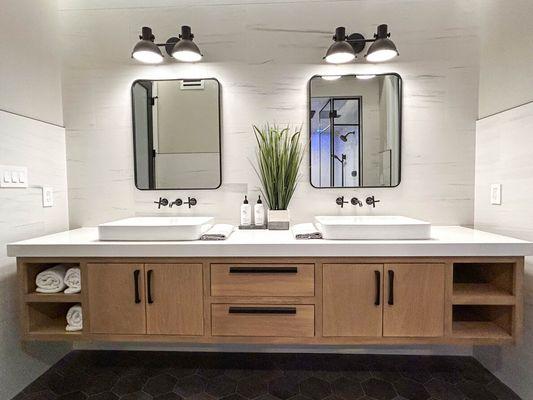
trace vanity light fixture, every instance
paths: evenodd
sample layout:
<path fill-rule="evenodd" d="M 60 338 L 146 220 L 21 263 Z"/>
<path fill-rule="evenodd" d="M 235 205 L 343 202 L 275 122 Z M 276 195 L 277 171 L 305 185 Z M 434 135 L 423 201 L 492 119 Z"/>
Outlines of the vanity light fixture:
<path fill-rule="evenodd" d="M 376 77 L 376 75 L 370 74 L 367 74 L 363 75 L 356 75 L 356 78 L 362 80 L 368 80 Z"/>
<path fill-rule="evenodd" d="M 354 33 L 347 36 L 345 27 L 337 27 L 333 38 L 334 42 L 329 48 L 324 58 L 326 62 L 336 64 L 345 63 L 354 60 L 357 54 L 363 51 L 367 42 L 372 43 L 364 57 L 371 62 L 381 62 L 389 60 L 393 58 L 399 54 L 395 45 L 390 38 L 387 24 L 382 24 L 377 27 L 377 32 L 372 39 L 366 39 L 361 33 Z"/>
<path fill-rule="evenodd" d="M 201 60 L 203 56 L 198 47 L 193 41 L 194 37 L 190 27 L 185 25 L 181 27 L 181 32 L 178 37 L 171 37 L 164 43 L 154 43 L 155 38 L 150 27 L 142 27 L 142 35 L 138 38 L 142 39 L 133 48 L 132 57 L 141 62 L 151 64 L 161 63 L 164 59 L 159 47 L 165 47 L 167 54 L 180 61 L 187 62 L 196 62 Z"/>

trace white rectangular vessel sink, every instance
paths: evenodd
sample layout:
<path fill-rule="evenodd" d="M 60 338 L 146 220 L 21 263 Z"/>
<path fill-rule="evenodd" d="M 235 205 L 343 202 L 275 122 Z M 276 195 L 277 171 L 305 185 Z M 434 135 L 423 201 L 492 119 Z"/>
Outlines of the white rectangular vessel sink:
<path fill-rule="evenodd" d="M 204 232 L 212 226 L 213 217 L 137 217 L 118 220 L 113 222 L 102 224 L 98 226 L 99 240 L 104 241 L 185 241 L 198 240 Z"/>
<path fill-rule="evenodd" d="M 427 222 L 406 217 L 400 216 L 316 216 L 317 227 L 321 232 L 324 239 L 378 240 L 425 239 L 431 239 L 431 224 Z"/>

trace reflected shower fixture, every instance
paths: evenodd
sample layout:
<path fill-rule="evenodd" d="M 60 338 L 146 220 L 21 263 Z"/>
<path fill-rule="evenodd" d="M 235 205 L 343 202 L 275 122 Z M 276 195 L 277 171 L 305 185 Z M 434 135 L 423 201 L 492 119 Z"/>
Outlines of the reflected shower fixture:
<path fill-rule="evenodd" d="M 355 131 L 351 131 L 343 135 L 340 135 L 339 137 L 343 142 L 347 142 L 347 139 L 350 134 L 354 134 L 355 136 Z"/>
<path fill-rule="evenodd" d="M 357 54 L 363 51 L 367 43 L 372 43 L 364 57 L 370 62 L 380 62 L 387 61 L 399 55 L 398 51 L 394 43 L 390 38 L 387 24 L 382 24 L 377 27 L 377 32 L 372 39 L 366 39 L 361 33 L 353 33 L 347 36 L 345 27 L 337 27 L 333 38 L 334 42 L 329 48 L 324 58 L 326 62 L 336 64 L 346 63 L 355 59 Z"/>
<path fill-rule="evenodd" d="M 134 46 L 132 53 L 133 58 L 141 62 L 149 64 L 155 64 L 163 62 L 163 55 L 159 48 L 164 46 L 168 55 L 180 61 L 187 62 L 196 62 L 201 60 L 203 56 L 198 47 L 193 41 L 194 37 L 191 30 L 190 26 L 185 25 L 181 27 L 181 33 L 176 37 L 171 37 L 164 43 L 155 43 L 155 38 L 150 27 L 142 27 L 142 36 L 138 36 L 141 40 Z"/>

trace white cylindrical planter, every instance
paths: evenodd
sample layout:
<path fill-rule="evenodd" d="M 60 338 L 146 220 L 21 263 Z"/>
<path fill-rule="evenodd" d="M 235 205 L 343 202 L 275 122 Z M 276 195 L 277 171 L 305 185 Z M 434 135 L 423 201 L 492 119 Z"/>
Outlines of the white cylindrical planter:
<path fill-rule="evenodd" d="M 290 215 L 289 210 L 268 210 L 267 214 L 268 220 L 268 230 L 288 230 L 290 223 Z"/>

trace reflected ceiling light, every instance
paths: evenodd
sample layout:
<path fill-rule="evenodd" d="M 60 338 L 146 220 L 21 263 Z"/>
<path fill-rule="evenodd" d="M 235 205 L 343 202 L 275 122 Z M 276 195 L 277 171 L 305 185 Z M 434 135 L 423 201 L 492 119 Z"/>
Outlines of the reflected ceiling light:
<path fill-rule="evenodd" d="M 361 33 L 354 33 L 347 36 L 345 27 L 337 27 L 333 37 L 334 43 L 328 49 L 324 59 L 326 62 L 336 64 L 346 63 L 355 59 L 357 54 L 363 51 L 368 41 L 372 43 L 365 57 L 369 62 L 380 62 L 389 60 L 399 54 L 394 43 L 389 39 L 390 35 L 386 24 L 382 24 L 377 27 L 377 32 L 372 39 L 366 39 Z"/>
<path fill-rule="evenodd" d="M 187 62 L 196 62 L 202 59 L 202 55 L 198 47 L 193 41 L 194 35 L 192 34 L 190 26 L 181 26 L 181 34 L 177 37 L 171 37 L 164 43 L 154 43 L 155 38 L 150 27 L 142 27 L 142 34 L 139 38 L 141 39 L 135 46 L 132 53 L 132 57 L 140 62 L 152 64 L 161 63 L 163 60 L 163 55 L 158 47 L 165 47 L 167 54 L 180 61 Z"/>
<path fill-rule="evenodd" d="M 135 45 L 132 53 L 132 57 L 141 62 L 151 64 L 155 64 L 163 62 L 163 56 L 157 45 L 154 42 L 155 38 L 150 27 L 142 27 L 142 35 L 138 37 L 142 39 Z"/>
<path fill-rule="evenodd" d="M 337 80 L 341 78 L 341 75 L 326 75 L 321 77 L 323 78 L 321 79 L 328 81 L 332 81 Z"/>
<path fill-rule="evenodd" d="M 362 80 L 368 80 L 376 77 L 376 75 L 370 74 L 366 74 L 362 75 L 356 75 L 356 78 Z"/>

